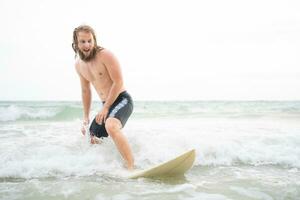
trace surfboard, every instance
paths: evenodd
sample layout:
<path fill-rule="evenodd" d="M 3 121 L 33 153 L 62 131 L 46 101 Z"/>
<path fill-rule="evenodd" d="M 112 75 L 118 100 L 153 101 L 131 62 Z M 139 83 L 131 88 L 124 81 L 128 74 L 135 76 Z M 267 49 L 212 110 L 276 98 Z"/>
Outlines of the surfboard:
<path fill-rule="evenodd" d="M 195 160 L 196 154 L 195 149 L 186 152 L 170 160 L 145 170 L 141 170 L 136 172 L 133 172 L 128 178 L 134 179 L 142 177 L 147 178 L 155 178 L 166 177 L 181 176 L 185 175 L 183 174 L 192 167 Z"/>

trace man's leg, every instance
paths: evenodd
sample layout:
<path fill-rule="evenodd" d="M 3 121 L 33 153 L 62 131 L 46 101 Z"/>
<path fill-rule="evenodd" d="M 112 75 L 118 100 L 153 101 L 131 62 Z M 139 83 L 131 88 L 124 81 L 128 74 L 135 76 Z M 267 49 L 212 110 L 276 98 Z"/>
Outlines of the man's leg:
<path fill-rule="evenodd" d="M 120 121 L 118 119 L 114 118 L 108 118 L 105 122 L 105 127 L 108 133 L 112 138 L 120 153 L 127 163 L 126 163 L 129 170 L 133 169 L 134 163 L 134 161 L 131 149 L 128 142 L 126 138 L 123 134 L 121 130 L 122 126 Z"/>

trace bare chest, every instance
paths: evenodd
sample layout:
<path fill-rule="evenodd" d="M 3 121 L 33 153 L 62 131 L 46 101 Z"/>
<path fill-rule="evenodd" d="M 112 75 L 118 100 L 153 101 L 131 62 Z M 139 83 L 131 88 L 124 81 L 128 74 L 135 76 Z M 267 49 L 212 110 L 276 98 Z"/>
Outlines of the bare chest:
<path fill-rule="evenodd" d="M 82 76 L 86 79 L 91 82 L 98 82 L 106 79 L 108 74 L 106 67 L 101 63 L 82 63 L 80 66 L 80 72 Z"/>

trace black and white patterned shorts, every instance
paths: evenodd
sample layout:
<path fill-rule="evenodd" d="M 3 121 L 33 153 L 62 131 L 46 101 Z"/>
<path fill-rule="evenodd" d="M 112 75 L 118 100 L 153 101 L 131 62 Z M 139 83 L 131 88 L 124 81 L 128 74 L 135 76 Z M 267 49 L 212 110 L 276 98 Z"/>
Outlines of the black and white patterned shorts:
<path fill-rule="evenodd" d="M 126 91 L 122 91 L 119 95 L 109 109 L 108 118 L 110 117 L 119 119 L 122 125 L 122 129 L 124 127 L 133 110 L 133 102 L 131 97 Z M 96 118 L 95 117 L 90 127 L 90 134 L 91 136 L 95 136 L 100 138 L 104 137 L 108 137 L 108 134 L 105 128 L 105 123 L 102 123 L 101 125 L 96 122 Z"/>

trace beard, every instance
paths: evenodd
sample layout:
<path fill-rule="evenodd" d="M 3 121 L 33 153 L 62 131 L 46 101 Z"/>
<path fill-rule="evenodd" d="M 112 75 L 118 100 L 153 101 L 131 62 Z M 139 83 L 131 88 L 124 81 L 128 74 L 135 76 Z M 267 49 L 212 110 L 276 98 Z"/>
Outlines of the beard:
<path fill-rule="evenodd" d="M 78 52 L 80 59 L 86 62 L 92 60 L 94 58 L 95 58 L 97 50 L 96 48 L 93 48 L 88 55 L 84 54 L 84 52 L 79 49 L 78 48 Z"/>

